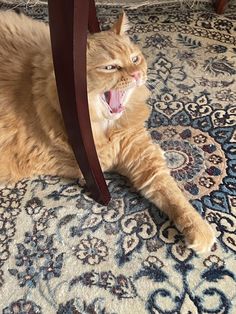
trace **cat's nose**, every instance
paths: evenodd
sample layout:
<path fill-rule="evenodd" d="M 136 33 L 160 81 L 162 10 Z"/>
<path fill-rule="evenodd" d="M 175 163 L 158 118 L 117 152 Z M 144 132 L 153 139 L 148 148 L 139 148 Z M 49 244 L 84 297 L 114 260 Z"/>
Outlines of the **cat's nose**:
<path fill-rule="evenodd" d="M 131 75 L 137 82 L 141 77 L 141 71 L 135 71 L 131 73 Z"/>

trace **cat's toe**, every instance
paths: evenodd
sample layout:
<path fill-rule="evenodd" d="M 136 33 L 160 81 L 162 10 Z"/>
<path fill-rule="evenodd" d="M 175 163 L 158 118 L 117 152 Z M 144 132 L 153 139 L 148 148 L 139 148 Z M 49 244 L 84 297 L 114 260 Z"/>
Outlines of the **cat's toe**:
<path fill-rule="evenodd" d="M 215 234 L 212 228 L 207 222 L 203 220 L 199 220 L 196 224 L 192 225 L 192 226 L 186 233 L 186 240 L 188 244 L 188 248 L 190 248 L 194 250 L 197 254 L 203 254 L 210 251 L 216 239 Z"/>

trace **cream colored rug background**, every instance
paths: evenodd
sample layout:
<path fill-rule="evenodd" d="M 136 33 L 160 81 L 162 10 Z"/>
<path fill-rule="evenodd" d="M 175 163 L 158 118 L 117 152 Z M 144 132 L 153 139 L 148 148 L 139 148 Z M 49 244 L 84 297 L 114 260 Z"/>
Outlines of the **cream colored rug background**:
<path fill-rule="evenodd" d="M 130 35 L 133 41 L 141 46 L 149 64 L 148 85 L 152 92 L 150 103 L 152 112 L 147 125 L 153 140 L 158 142 L 165 152 L 171 172 L 192 204 L 209 222 L 216 231 L 217 241 L 209 253 L 199 257 L 186 248 L 180 233 L 160 211 L 132 189 L 127 180 L 115 174 L 106 174 L 106 180 L 113 199 L 108 207 L 98 205 L 86 195 L 84 187 L 78 182 L 50 176 L 34 178 L 20 182 L 13 186 L 0 186 L 0 313 L 7 314 L 180 314 L 236 314 L 236 258 L 236 164 L 235 159 L 236 137 L 236 8 L 232 0 L 224 17 L 215 14 L 211 4 L 200 1 L 202 7 L 190 10 L 180 8 L 179 3 L 155 5 L 126 10 L 131 24 Z M 104 28 L 113 24 L 120 12 L 118 7 L 98 6 L 98 16 Z M 34 5 L 20 6 L 20 10 L 37 19 L 48 21 L 47 4 Z M 14 1 L 14 5 L 4 4 L 0 1 L 0 9 L 10 9 L 23 1 Z M 131 5 L 139 1 L 126 1 Z"/>

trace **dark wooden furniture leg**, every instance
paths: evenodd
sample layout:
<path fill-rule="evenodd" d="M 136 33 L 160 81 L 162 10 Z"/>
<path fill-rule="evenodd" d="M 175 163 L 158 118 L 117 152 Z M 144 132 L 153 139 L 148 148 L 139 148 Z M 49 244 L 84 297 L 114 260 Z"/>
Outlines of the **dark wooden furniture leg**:
<path fill-rule="evenodd" d="M 95 33 L 100 31 L 99 23 L 97 17 L 96 13 L 96 9 L 94 0 L 89 0 L 89 17 L 88 26 L 90 33 Z"/>
<path fill-rule="evenodd" d="M 94 31 L 98 31 L 98 22 L 96 24 L 94 3 L 89 0 L 48 0 L 49 12 L 49 19 L 51 38 L 53 56 L 56 79 L 61 109 L 69 140 L 72 146 L 74 153 L 92 196 L 98 202 L 107 205 L 110 199 L 110 195 L 100 167 L 93 139 L 88 108 L 86 72 L 86 51 L 88 24 L 88 20 L 90 16 L 90 28 Z"/>
<path fill-rule="evenodd" d="M 215 7 L 216 13 L 221 14 L 223 14 L 226 6 L 228 2 L 228 0 L 216 0 L 215 3 Z"/>

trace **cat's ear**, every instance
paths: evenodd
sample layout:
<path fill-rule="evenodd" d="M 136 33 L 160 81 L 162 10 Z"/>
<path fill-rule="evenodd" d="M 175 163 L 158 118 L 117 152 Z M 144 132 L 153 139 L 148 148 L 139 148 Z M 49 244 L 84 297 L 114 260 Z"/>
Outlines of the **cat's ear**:
<path fill-rule="evenodd" d="M 126 33 L 129 29 L 130 28 L 129 23 L 127 16 L 124 11 L 123 11 L 122 15 L 121 15 L 116 23 L 112 26 L 111 31 L 117 34 L 118 35 L 125 35 Z"/>

